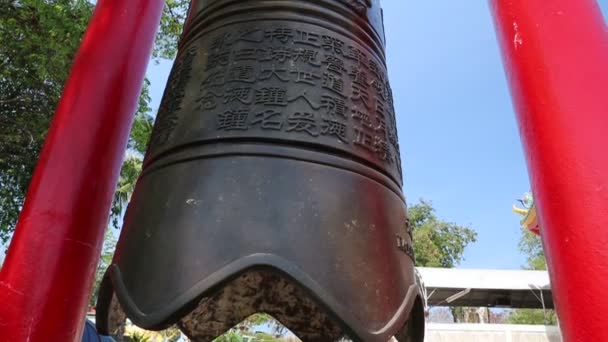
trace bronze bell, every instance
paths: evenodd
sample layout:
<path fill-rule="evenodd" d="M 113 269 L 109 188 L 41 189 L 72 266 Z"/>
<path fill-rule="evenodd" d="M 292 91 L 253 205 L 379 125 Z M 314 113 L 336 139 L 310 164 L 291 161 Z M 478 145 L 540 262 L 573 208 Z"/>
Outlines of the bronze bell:
<path fill-rule="evenodd" d="M 255 312 L 267 312 L 305 341 L 333 341 L 345 336 L 357 341 L 385 342 L 395 335 L 399 341 L 422 341 L 424 326 L 422 299 L 416 279 L 404 197 L 393 99 L 386 71 L 382 11 L 377 0 L 193 0 L 177 55 L 166 89 L 140 177 L 126 215 L 115 257 L 105 276 L 98 303 L 97 325 L 102 333 L 113 333 L 125 316 L 142 328 L 157 330 L 176 324 L 194 341 L 210 341 Z"/>

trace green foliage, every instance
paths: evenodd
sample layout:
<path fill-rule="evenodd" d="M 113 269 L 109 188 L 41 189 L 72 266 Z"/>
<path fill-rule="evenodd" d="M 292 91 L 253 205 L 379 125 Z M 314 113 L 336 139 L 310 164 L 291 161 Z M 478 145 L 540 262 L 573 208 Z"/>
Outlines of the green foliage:
<path fill-rule="evenodd" d="M 231 331 L 215 339 L 214 342 L 243 342 L 243 338 L 240 333 L 239 333 L 235 331 Z"/>
<path fill-rule="evenodd" d="M 523 267 L 530 270 L 547 270 L 547 265 L 542 246 L 541 238 L 524 227 L 521 227 L 521 235 L 518 247 L 520 251 L 526 256 L 526 265 Z M 553 325 L 557 324 L 557 316 L 554 310 L 530 309 L 518 309 L 513 311 L 507 320 L 511 324 L 546 324 Z"/>
<path fill-rule="evenodd" d="M 256 333 L 252 342 L 279 342 L 280 340 L 276 337 L 270 334 L 264 333 Z"/>
<path fill-rule="evenodd" d="M 454 223 L 441 220 L 436 215 L 435 210 L 430 202 L 421 199 L 420 202 L 409 207 L 408 211 L 410 226 L 412 230 L 417 266 L 453 268 L 462 261 L 465 248 L 469 244 L 476 241 L 477 233 L 469 227 L 459 225 Z"/>
<path fill-rule="evenodd" d="M 243 333 L 238 331 L 238 327 L 221 336 L 214 340 L 214 342 L 278 342 L 281 340 L 275 335 L 260 332 L 254 333 L 250 331 Z"/>
<path fill-rule="evenodd" d="M 177 49 L 177 43 L 181 34 L 190 1 L 186 0 L 166 0 L 163 15 L 161 18 L 160 29 L 159 28 L 160 33 L 157 35 L 153 52 L 153 57 L 157 58 L 174 59 Z"/>
<path fill-rule="evenodd" d="M 94 8 L 91 0 L 0 0 L 0 89 L 0 176 L 0 243 L 10 239 L 51 120 L 73 60 Z M 139 173 L 133 155 L 141 160 L 150 134 L 153 120 L 148 114 L 150 110 L 149 83 L 147 79 L 139 101 L 138 116 L 129 143 L 130 152 L 121 171 L 121 180 L 112 210 L 112 221 L 116 228 L 129 196 L 125 196 L 125 190 L 133 184 Z M 172 58 L 176 55 L 177 43 L 189 4 L 189 0 L 167 0 L 153 52 L 154 58 Z"/>
<path fill-rule="evenodd" d="M 160 333 L 164 340 L 164 342 L 178 342 L 181 337 L 182 336 L 180 331 L 177 327 L 173 327 L 160 332 Z"/>
<path fill-rule="evenodd" d="M 547 270 L 547 266 L 542 246 L 541 238 L 530 231 L 526 228 L 522 226 L 522 235 L 519 242 L 519 250 L 526 255 L 527 259 L 527 264 L 525 267 L 526 269 L 535 270 Z"/>
<path fill-rule="evenodd" d="M 118 229 L 121 225 L 120 220 L 134 190 L 136 181 L 142 170 L 144 156 L 147 144 L 150 138 L 153 126 L 153 120 L 148 114 L 138 113 L 135 118 L 128 144 L 128 150 L 125 159 L 121 168 L 120 177 L 117 186 L 112 205 L 111 214 L 112 225 Z"/>
<path fill-rule="evenodd" d="M 130 342 L 150 342 L 150 338 L 146 336 L 143 334 L 137 333 L 133 333 L 129 338 Z"/>
<path fill-rule="evenodd" d="M 89 304 L 92 306 L 96 305 L 100 284 L 104 274 L 108 267 L 111 263 L 116 245 L 117 239 L 115 235 L 111 229 L 107 229 L 105 234 L 101 257 L 95 274 L 95 280 L 93 286 L 92 295 L 90 298 Z"/>
<path fill-rule="evenodd" d="M 153 129 L 154 119 L 150 115 L 139 112 L 136 116 L 134 121 L 129 139 L 128 145 L 128 149 L 133 151 L 137 153 L 140 157 L 144 155 L 146 151 L 147 147 L 148 140 L 149 140 Z"/>
<path fill-rule="evenodd" d="M 49 125 L 50 120 L 68 74 L 69 68 L 93 8 L 88 1 L 66 0 L 6 0 L 0 2 L 0 73 L 0 152 L 0 241 L 6 242 L 10 237 L 25 196 L 26 191 Z"/>
<path fill-rule="evenodd" d="M 417 203 L 408 207 L 408 214 L 410 226 L 412 233 L 417 266 L 428 267 L 435 267 L 452 268 L 458 265 L 463 259 L 463 255 L 466 247 L 471 243 L 475 242 L 477 234 L 474 230 L 469 227 L 460 225 L 442 220 L 437 217 L 431 202 L 422 199 Z M 451 308 L 451 314 L 455 321 L 462 321 L 465 316 L 465 312 L 464 308 Z"/>
<path fill-rule="evenodd" d="M 516 309 L 507 319 L 508 324 L 529 324 L 536 325 L 540 324 L 551 325 L 557 325 L 557 318 L 556 314 L 554 310 L 530 309 Z"/>

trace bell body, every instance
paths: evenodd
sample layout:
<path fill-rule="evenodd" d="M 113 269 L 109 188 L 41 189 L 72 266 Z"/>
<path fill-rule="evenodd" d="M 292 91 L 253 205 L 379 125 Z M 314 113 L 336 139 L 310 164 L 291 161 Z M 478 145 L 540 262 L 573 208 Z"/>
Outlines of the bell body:
<path fill-rule="evenodd" d="M 420 294 L 415 280 L 412 247 L 403 194 L 400 161 L 393 101 L 385 66 L 382 14 L 377 1 L 295 0 L 202 0 L 192 2 L 176 60 L 163 98 L 141 175 L 129 206 L 115 256 L 103 284 L 98 307 L 98 324 L 102 330 L 111 330 L 111 314 L 119 306 L 134 323 L 147 329 L 159 329 L 176 323 L 195 341 L 208 341 L 255 312 L 269 312 L 305 341 L 330 341 L 345 335 L 360 341 L 387 341 L 392 335 L 405 336 L 404 327 Z"/>

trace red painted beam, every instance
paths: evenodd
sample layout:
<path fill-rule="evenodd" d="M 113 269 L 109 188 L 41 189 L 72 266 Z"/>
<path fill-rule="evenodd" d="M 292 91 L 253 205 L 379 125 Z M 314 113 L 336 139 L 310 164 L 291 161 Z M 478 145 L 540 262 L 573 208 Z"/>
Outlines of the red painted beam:
<path fill-rule="evenodd" d="M 542 230 L 541 234 L 551 277 L 553 293 L 565 342 L 585 342 L 608 341 L 608 299 L 603 295 L 608 287 L 608 33 L 597 0 L 490 0 L 492 8 L 516 111 Z"/>
<path fill-rule="evenodd" d="M 107 222 L 111 203 L 147 64 L 162 11 L 163 0 L 99 0 L 77 55 L 56 112 L 28 192 L 0 277 L 0 341 L 21 342 L 80 341 L 90 292 Z"/>

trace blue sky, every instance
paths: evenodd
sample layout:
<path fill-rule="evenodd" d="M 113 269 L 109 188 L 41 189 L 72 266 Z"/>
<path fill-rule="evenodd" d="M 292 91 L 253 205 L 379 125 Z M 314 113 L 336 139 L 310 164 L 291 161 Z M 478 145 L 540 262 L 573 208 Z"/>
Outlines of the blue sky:
<path fill-rule="evenodd" d="M 448 1 L 444 0 L 383 0 L 387 41 L 387 59 L 390 78 L 394 93 L 404 172 L 404 191 L 410 203 L 422 198 L 432 201 L 440 217 L 450 221 L 469 225 L 478 232 L 478 241 L 467 249 L 461 268 L 520 268 L 525 262 L 525 257 L 518 253 L 519 217 L 511 212 L 511 206 L 529 187 L 525 163 L 487 0 Z M 158 107 L 170 68 L 171 61 L 149 66 L 148 75 L 152 83 L 152 108 Z M 608 0 L 599 0 L 604 12 L 608 12 Z"/>

